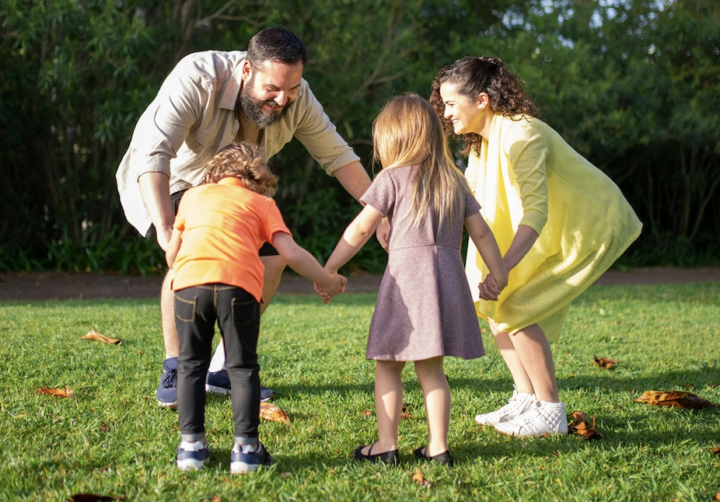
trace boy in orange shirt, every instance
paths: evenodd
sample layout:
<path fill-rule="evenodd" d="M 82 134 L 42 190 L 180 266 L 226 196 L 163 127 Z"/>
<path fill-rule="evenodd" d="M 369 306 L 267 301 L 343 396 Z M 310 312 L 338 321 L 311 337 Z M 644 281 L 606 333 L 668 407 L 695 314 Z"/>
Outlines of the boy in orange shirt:
<path fill-rule="evenodd" d="M 225 147 L 208 163 L 204 185 L 188 190 L 181 201 L 166 255 L 168 264 L 174 270 L 175 314 L 180 346 L 178 361 L 178 409 L 181 437 L 177 458 L 178 468 L 182 470 L 200 469 L 209 462 L 209 452 L 204 429 L 205 380 L 211 357 L 211 347 L 216 319 L 219 324 L 226 351 L 226 366 L 231 382 L 231 396 L 235 425 L 235 442 L 231 454 L 231 473 L 248 473 L 271 463 L 272 459 L 258 439 L 260 396 L 259 368 L 257 354 L 263 274 L 264 268 L 257 252 L 264 242 L 270 242 L 289 266 L 301 275 L 316 283 L 318 289 L 331 296 L 343 291 L 346 279 L 340 275 L 328 273 L 309 253 L 296 244 L 286 226 L 274 201 L 262 193 L 273 192 L 278 179 L 269 170 L 258 148 L 247 143 L 237 143 Z"/>

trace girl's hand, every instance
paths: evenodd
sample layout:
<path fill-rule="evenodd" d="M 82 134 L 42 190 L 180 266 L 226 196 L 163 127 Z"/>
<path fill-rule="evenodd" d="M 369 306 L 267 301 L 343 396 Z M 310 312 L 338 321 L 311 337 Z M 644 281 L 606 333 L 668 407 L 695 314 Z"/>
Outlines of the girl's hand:
<path fill-rule="evenodd" d="M 497 301 L 500 294 L 503 288 L 499 287 L 499 286 L 492 275 L 488 274 L 483 282 L 479 287 L 479 292 L 480 298 L 486 301 Z"/>
<path fill-rule="evenodd" d="M 345 286 L 347 282 L 346 278 L 334 272 L 330 272 L 330 278 L 326 283 L 321 286 L 318 284 L 314 284 L 314 290 L 320 297 L 324 303 L 329 303 L 332 297 L 339 293 L 345 292 Z"/>

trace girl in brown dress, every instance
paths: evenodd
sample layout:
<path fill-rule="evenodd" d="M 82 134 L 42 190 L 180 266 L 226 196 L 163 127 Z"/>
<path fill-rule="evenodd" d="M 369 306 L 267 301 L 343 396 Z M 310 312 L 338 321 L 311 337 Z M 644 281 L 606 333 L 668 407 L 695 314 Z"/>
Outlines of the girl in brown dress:
<path fill-rule="evenodd" d="M 495 300 L 507 281 L 507 274 L 493 235 L 479 212 L 480 208 L 462 174 L 455 166 L 450 156 L 439 118 L 428 102 L 415 94 L 395 98 L 386 105 L 373 124 L 374 153 L 384 168 L 361 199 L 366 206 L 349 226 L 325 267 L 334 273 L 366 243 L 384 217 L 393 219 L 388 244 L 388 263 L 381 285 L 368 339 L 367 358 L 376 360 L 376 381 L 375 388 L 379 438 L 374 444 L 357 448 L 354 453 L 356 459 L 396 465 L 399 460 L 397 446 L 398 427 L 403 399 L 401 373 L 407 361 L 413 361 L 423 392 L 429 428 L 429 444 L 414 451 L 414 456 L 452 465 L 447 443 L 450 409 L 450 391 L 443 369 L 443 357 L 450 356 L 472 359 L 484 355 L 478 322 L 460 254 L 462 233 L 465 227 L 497 281 L 497 289 L 481 292 L 487 300 Z"/>

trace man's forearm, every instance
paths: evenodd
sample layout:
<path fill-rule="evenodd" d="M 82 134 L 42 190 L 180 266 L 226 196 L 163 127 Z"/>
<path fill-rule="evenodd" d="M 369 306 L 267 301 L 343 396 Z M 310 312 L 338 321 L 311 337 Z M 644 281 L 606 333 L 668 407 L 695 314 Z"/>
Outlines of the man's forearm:
<path fill-rule="evenodd" d="M 174 220 L 174 214 L 169 192 L 169 177 L 163 173 L 159 172 L 149 172 L 141 175 L 138 179 L 139 186 L 144 203 L 158 235 L 158 241 L 163 249 L 167 247 L 172 231 L 172 227 Z"/>
<path fill-rule="evenodd" d="M 355 161 L 337 170 L 333 173 L 342 185 L 358 202 L 360 198 L 371 185 L 371 181 L 367 173 L 359 161 Z"/>

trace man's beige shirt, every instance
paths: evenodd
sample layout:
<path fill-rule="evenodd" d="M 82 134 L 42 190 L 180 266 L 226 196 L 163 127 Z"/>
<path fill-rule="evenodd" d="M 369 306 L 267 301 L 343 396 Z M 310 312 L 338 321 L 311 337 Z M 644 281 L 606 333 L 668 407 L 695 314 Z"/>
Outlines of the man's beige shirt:
<path fill-rule="evenodd" d="M 237 134 L 239 125 L 234 115 L 235 103 L 242 84 L 241 69 L 247 52 L 237 51 L 230 52 L 208 51 L 191 54 L 181 60 L 164 82 L 157 96 L 138 121 L 129 147 L 119 166 L 116 176 L 120 198 L 127 219 L 142 235 L 146 235 L 152 224 L 140 193 L 138 177 L 147 172 L 163 172 L 170 177 L 170 193 L 201 184 L 206 164 L 223 147 L 231 143 Z M 338 133 L 303 78 L 298 96 L 279 121 L 267 127 L 264 131 L 262 142 L 266 158 L 272 157 L 295 136 L 330 176 L 335 171 L 359 159 Z"/>

